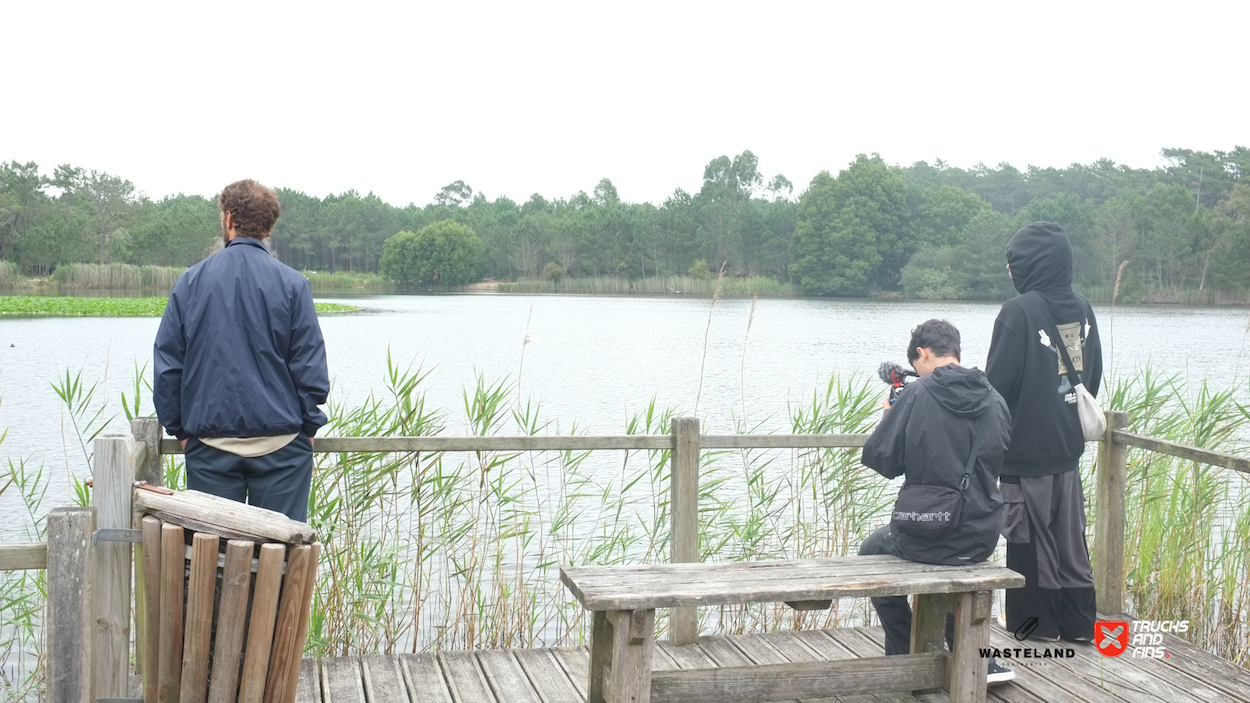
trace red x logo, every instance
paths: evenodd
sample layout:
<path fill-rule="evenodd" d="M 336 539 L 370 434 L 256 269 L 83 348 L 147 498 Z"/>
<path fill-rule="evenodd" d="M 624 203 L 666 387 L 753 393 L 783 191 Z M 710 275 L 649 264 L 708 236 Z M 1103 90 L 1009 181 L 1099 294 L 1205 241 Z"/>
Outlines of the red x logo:
<path fill-rule="evenodd" d="M 1129 623 L 1125 621 L 1097 621 L 1095 625 L 1095 642 L 1099 652 L 1108 657 L 1117 657 L 1125 652 L 1129 643 Z"/>

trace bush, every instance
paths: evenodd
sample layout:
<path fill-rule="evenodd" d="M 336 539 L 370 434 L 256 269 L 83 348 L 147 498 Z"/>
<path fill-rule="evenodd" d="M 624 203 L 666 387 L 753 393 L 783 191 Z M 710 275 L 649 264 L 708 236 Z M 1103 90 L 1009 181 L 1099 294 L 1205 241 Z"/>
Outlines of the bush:
<path fill-rule="evenodd" d="M 557 262 L 548 262 L 545 266 L 541 274 L 541 279 L 545 281 L 551 281 L 557 283 L 564 278 L 565 272 L 563 268 Z"/>
<path fill-rule="evenodd" d="M 688 271 L 688 275 L 693 278 L 701 280 L 710 280 L 716 276 L 710 269 L 705 259 L 700 259 L 695 261 Z"/>
<path fill-rule="evenodd" d="M 454 286 L 475 282 L 481 278 L 484 260 L 484 248 L 480 239 L 470 228 L 449 219 L 428 225 L 417 232 L 401 231 L 384 242 L 381 264 L 382 273 L 397 283 Z"/>

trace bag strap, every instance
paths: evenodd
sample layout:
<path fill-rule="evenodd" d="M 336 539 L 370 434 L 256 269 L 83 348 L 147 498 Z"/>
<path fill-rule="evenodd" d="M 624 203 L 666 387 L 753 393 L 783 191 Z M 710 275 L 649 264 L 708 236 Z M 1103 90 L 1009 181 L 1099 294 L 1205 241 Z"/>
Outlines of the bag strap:
<path fill-rule="evenodd" d="M 1077 373 L 1068 351 L 1062 337 L 1052 316 L 1049 311 L 1041 302 L 1034 298 L 1033 303 L 1043 310 L 1043 315 L 1050 325 L 1050 330 L 1054 336 L 1054 343 L 1060 354 L 1064 363 L 1070 383 L 1074 389 L 1082 383 L 1082 379 Z"/>
<path fill-rule="evenodd" d="M 985 424 L 985 420 L 989 413 L 988 412 L 979 419 L 974 435 L 970 452 L 959 487 L 961 493 L 967 486 L 971 477 L 974 464 L 980 449 L 980 442 Z"/>

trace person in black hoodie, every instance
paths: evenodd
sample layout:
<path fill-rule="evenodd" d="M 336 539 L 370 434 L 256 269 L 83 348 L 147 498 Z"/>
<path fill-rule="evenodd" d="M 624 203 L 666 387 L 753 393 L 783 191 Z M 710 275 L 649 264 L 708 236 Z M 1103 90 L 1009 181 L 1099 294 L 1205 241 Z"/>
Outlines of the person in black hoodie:
<path fill-rule="evenodd" d="M 862 463 L 889 479 L 904 475 L 906 486 L 945 487 L 958 494 L 959 509 L 936 508 L 946 514 L 946 524 L 939 529 L 927 529 L 912 521 L 916 509 L 903 506 L 902 491 L 890 523 L 867 537 L 858 554 L 891 554 L 922 563 L 956 565 L 983 562 L 992 554 L 998 542 L 1002 503 L 997 486 L 999 471 L 1010 437 L 1010 417 L 1006 403 L 980 370 L 960 367 L 960 334 L 954 326 L 943 320 L 930 320 L 913 329 L 906 356 L 920 377 L 903 388 L 863 447 Z M 911 611 L 905 596 L 871 598 L 886 633 L 886 655 L 905 654 L 910 650 Z M 989 683 L 1002 683 L 1014 677 L 1013 673 L 991 661 Z M 950 643 L 953 623 L 948 620 L 947 639 Z"/>
<path fill-rule="evenodd" d="M 1087 299 L 1072 289 L 1073 253 L 1067 235 L 1058 224 L 1037 222 L 1020 229 L 1010 240 L 1005 251 L 1010 276 L 1020 295 L 1003 304 L 994 326 L 985 375 L 1009 405 L 1012 418 L 1012 440 L 1002 466 L 1001 487 L 1004 504 L 1003 533 L 1007 540 L 1006 566 L 1025 575 L 1027 587 L 1007 590 L 1005 605 L 1008 631 L 1018 631 L 1036 616 L 1035 639 L 1085 641 L 1091 639 L 1096 615 L 1094 583 L 1085 536 L 1084 496 L 1078 464 L 1085 445 L 1074 392 L 1057 346 L 1064 343 L 1081 382 L 1096 397 L 1103 372 L 1097 321 Z"/>

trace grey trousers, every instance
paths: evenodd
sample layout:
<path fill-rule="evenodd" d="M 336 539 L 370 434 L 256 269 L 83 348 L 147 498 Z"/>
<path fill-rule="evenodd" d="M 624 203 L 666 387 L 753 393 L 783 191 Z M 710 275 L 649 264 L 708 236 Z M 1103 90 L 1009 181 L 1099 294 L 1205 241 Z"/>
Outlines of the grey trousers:
<path fill-rule="evenodd" d="M 1026 576 L 1026 587 L 1007 590 L 1005 602 L 1007 629 L 1013 632 L 1037 619 L 1032 634 L 1033 638 L 1077 640 L 1092 638 L 1096 611 L 1093 575 L 1085 535 L 1086 521 L 1082 483 L 1079 469 L 1057 474 L 1035 477 L 1000 476 L 1000 487 L 1004 503 L 1002 532 L 1007 541 L 1006 566 Z"/>

